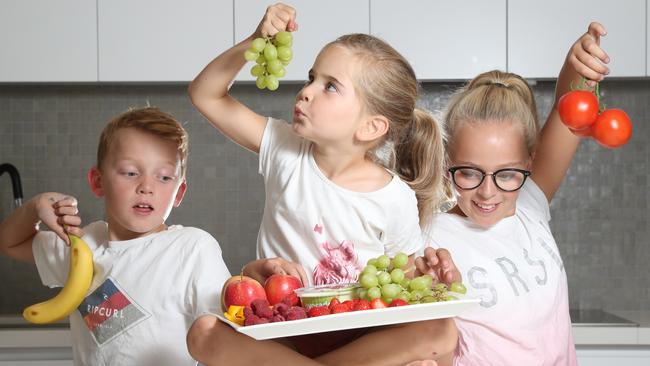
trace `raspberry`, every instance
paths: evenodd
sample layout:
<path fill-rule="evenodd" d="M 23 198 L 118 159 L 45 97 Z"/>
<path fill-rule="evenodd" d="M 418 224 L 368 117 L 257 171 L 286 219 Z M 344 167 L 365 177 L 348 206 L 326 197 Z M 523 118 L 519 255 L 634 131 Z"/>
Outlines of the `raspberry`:
<path fill-rule="evenodd" d="M 282 315 L 274 315 L 270 320 L 271 323 L 278 322 L 282 322 L 286 320 Z"/>
<path fill-rule="evenodd" d="M 273 317 L 274 316 L 272 308 L 269 306 L 265 307 L 261 307 L 256 309 L 257 310 L 256 313 L 260 318 L 265 318 L 269 319 Z"/>
<path fill-rule="evenodd" d="M 256 299 L 251 302 L 251 307 L 255 314 L 256 313 L 257 314 L 259 309 L 262 308 L 267 308 L 270 306 L 269 302 L 265 299 Z"/>
<path fill-rule="evenodd" d="M 260 320 L 257 320 L 256 324 L 262 324 L 269 323 L 270 321 L 269 319 L 265 318 L 257 318 Z"/>
<path fill-rule="evenodd" d="M 286 320 L 295 320 L 307 318 L 307 315 L 303 307 L 295 306 L 290 308 L 287 312 Z"/>
<path fill-rule="evenodd" d="M 258 323 L 260 319 L 259 317 L 253 314 L 254 315 L 247 316 L 244 321 L 244 325 L 246 326 L 258 324 Z"/>
<path fill-rule="evenodd" d="M 290 306 L 283 302 L 279 302 L 281 303 L 276 303 L 273 307 L 273 314 L 276 315 L 281 315 L 286 318 L 287 311 L 290 309 Z"/>
<path fill-rule="evenodd" d="M 244 317 L 244 318 L 248 318 L 255 315 L 253 311 L 250 307 L 245 307 L 243 311 Z"/>
<path fill-rule="evenodd" d="M 315 317 L 319 316 L 328 315 L 330 314 L 330 311 L 328 307 L 324 305 L 320 306 L 318 306 L 310 308 L 308 312 L 308 316 L 311 317 Z"/>

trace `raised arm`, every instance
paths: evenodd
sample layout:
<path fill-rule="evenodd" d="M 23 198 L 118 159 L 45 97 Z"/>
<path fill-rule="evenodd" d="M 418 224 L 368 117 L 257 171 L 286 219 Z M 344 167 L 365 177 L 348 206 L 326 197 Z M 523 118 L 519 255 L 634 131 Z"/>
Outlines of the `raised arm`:
<path fill-rule="evenodd" d="M 8 216 L 0 225 L 0 252 L 14 259 L 26 262 L 34 262 L 32 247 L 33 238 L 38 232 L 38 226 L 41 221 L 69 244 L 67 232 L 82 237 L 83 231 L 78 226 L 82 223 L 78 215 L 76 198 L 58 193 L 50 192 L 40 194 L 31 199 Z"/>
<path fill-rule="evenodd" d="M 191 83 L 188 90 L 191 101 L 200 112 L 218 129 L 225 135 L 238 144 L 254 152 L 258 152 L 266 123 L 266 117 L 259 115 L 229 95 L 229 89 L 235 77 L 245 64 L 244 53 L 250 47 L 254 39 L 260 37 L 270 37 L 283 30 L 292 31 L 296 29 L 295 20 L 295 10 L 289 6 L 282 4 L 277 4 L 267 8 L 266 13 L 254 33 L 244 40 L 220 55 L 208 64 Z"/>
<path fill-rule="evenodd" d="M 606 36 L 606 30 L 601 24 L 594 22 L 588 26 L 588 31 L 577 40 L 571 47 L 558 77 L 555 96 L 555 103 L 541 132 L 541 138 L 533 162 L 532 177 L 550 202 L 560 185 L 569 167 L 582 138 L 575 135 L 561 122 L 557 107 L 559 98 L 570 90 L 571 84 L 578 85 L 582 77 L 586 78 L 588 85 L 592 86 L 604 79 L 605 75 L 609 73 L 609 68 L 603 64 L 609 63 L 609 58 L 599 45 L 601 36 Z"/>

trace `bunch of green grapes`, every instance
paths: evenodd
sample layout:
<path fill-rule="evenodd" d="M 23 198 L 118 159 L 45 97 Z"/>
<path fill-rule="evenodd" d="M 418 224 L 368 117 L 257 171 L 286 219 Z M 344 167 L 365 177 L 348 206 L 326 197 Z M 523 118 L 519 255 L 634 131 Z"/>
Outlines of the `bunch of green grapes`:
<path fill-rule="evenodd" d="M 359 281 L 361 286 L 358 291 L 359 298 L 371 301 L 380 297 L 386 304 L 390 304 L 394 299 L 400 299 L 412 304 L 433 302 L 454 300 L 458 298 L 452 295 L 448 291 L 465 294 L 467 290 L 462 283 L 456 282 L 451 284 L 449 288 L 443 283 L 439 283 L 434 286 L 432 276 L 427 274 L 410 279 L 406 277 L 406 273 L 415 269 L 404 269 L 408 262 L 408 256 L 404 253 L 398 253 L 392 260 L 386 255 L 382 255 L 376 258 L 370 259 L 360 275 Z"/>
<path fill-rule="evenodd" d="M 293 57 L 292 44 L 293 39 L 291 33 L 286 31 L 280 31 L 274 37 L 264 38 L 256 38 L 249 49 L 245 51 L 244 57 L 248 61 L 255 61 L 256 63 L 251 69 L 251 74 L 256 77 L 256 84 L 259 89 L 267 88 L 272 91 L 279 87 L 279 78 L 282 78 L 286 73 L 285 68 L 289 63 Z"/>

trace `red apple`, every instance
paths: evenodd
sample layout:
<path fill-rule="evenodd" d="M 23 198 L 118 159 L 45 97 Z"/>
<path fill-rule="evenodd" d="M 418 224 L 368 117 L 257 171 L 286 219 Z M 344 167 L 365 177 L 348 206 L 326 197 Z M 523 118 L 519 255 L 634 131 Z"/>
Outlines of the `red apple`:
<path fill-rule="evenodd" d="M 266 279 L 264 287 L 269 304 L 273 305 L 282 301 L 286 297 L 290 297 L 292 306 L 297 304 L 299 299 L 293 290 L 303 287 L 301 280 L 296 277 L 289 275 L 275 274 Z"/>
<path fill-rule="evenodd" d="M 259 282 L 252 278 L 241 275 L 236 275 L 228 279 L 225 283 L 222 289 L 221 299 L 222 307 L 225 311 L 232 305 L 246 306 L 250 308 L 250 304 L 253 300 L 260 299 L 266 299 L 266 296 L 264 288 Z"/>

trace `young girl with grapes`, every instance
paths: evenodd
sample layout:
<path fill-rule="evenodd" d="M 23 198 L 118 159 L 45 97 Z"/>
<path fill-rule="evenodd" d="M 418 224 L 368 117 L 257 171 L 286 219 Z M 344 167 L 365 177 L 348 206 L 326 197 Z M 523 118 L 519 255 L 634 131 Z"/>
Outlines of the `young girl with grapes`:
<path fill-rule="evenodd" d="M 420 224 L 440 201 L 443 185 L 442 165 L 444 157 L 441 134 L 435 121 L 427 112 L 416 108 L 419 86 L 412 68 L 404 58 L 386 43 L 372 36 L 359 34 L 344 36 L 322 48 L 309 73 L 309 80 L 296 97 L 292 124 L 258 115 L 228 94 L 229 85 L 245 63 L 244 53 L 251 48 L 254 39 L 296 29 L 294 8 L 280 4 L 269 7 L 253 35 L 217 57 L 192 82 L 189 91 L 193 104 L 217 129 L 237 143 L 260 155 L 259 170 L 265 181 L 266 198 L 257 246 L 260 259 L 247 266 L 245 272 L 260 280 L 273 273 L 287 273 L 301 277 L 305 285 L 355 282 L 367 261 L 384 254 L 392 256 L 401 251 L 411 255 L 422 247 Z M 456 343 L 455 326 L 450 318 L 397 325 L 373 331 L 363 330 L 308 337 L 306 342 L 294 342 L 304 352 L 312 356 L 338 348 L 317 358 L 322 364 L 398 365 L 421 359 L 431 359 L 452 351 Z M 207 364 L 233 364 L 232 351 L 246 345 L 247 352 L 237 352 L 237 360 L 247 365 L 286 359 L 302 365 L 310 364 L 304 357 L 273 342 L 256 342 L 208 316 L 196 321 L 188 337 L 189 349 L 198 360 Z M 441 276 L 450 282 L 459 278 L 445 251 L 439 251 Z M 374 352 L 394 348 L 395 352 Z"/>
<path fill-rule="evenodd" d="M 494 71 L 479 75 L 452 99 L 445 120 L 448 135 L 447 150 L 449 160 L 448 175 L 455 189 L 458 204 L 448 212 L 436 215 L 425 230 L 432 243 L 449 249 L 462 273 L 470 294 L 481 298 L 481 307 L 455 318 L 460 335 L 453 365 L 576 365 L 576 359 L 569 314 L 567 280 L 560 254 L 549 227 L 550 214 L 549 204 L 564 177 L 580 141 L 561 121 L 555 105 L 539 137 L 535 103 L 531 89 L 520 76 Z M 592 23 L 585 34 L 571 47 L 557 82 L 556 101 L 584 76 L 592 82 L 601 80 L 608 72 L 608 57 L 599 46 L 599 39 L 606 31 L 599 23 Z M 436 263 L 435 250 L 428 248 L 423 256 L 415 260 L 419 270 L 426 274 L 431 263 Z"/>

